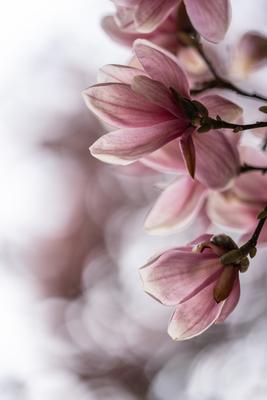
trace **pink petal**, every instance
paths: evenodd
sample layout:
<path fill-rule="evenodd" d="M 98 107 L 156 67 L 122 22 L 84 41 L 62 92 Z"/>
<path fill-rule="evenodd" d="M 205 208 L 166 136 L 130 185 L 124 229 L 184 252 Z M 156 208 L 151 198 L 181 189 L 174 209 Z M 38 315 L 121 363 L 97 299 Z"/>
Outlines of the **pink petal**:
<path fill-rule="evenodd" d="M 207 285 L 211 281 L 215 281 L 223 268 L 219 261 L 217 256 L 213 254 L 205 254 L 195 253 L 178 248 L 169 250 L 152 260 L 146 265 L 140 269 L 140 273 L 143 284 L 144 290 L 153 297 L 166 305 L 174 305 L 183 301 L 191 296 L 195 296 L 197 292 Z"/>
<path fill-rule="evenodd" d="M 188 129 L 183 135 L 180 141 L 180 147 L 183 158 L 189 174 L 194 180 L 195 173 L 196 163 L 196 155 L 194 143 L 192 139 L 192 133 L 194 132 L 195 128 L 188 128 Z"/>
<path fill-rule="evenodd" d="M 140 32 L 145 32 L 145 33 L 154 31 L 161 23 L 165 21 L 168 16 L 172 11 L 178 4 L 181 0 L 152 0 L 154 1 L 148 0 L 140 0 L 137 10 L 135 14 L 135 21 L 136 29 Z"/>
<path fill-rule="evenodd" d="M 146 75 L 144 71 L 140 69 L 131 67 L 130 66 L 116 65 L 113 64 L 109 65 L 105 65 L 104 67 L 100 68 L 98 75 L 98 82 L 101 83 L 112 83 L 110 82 L 124 83 L 130 85 L 132 84 L 134 77 L 142 75 Z"/>
<path fill-rule="evenodd" d="M 189 124 L 189 120 L 185 117 L 184 113 L 181 108 L 180 108 L 175 104 L 170 92 L 163 84 L 157 81 L 151 79 L 145 76 L 136 76 L 133 81 L 132 85 L 132 89 L 137 93 L 144 97 L 150 102 L 164 108 L 181 120 L 181 122 L 185 129 Z"/>
<path fill-rule="evenodd" d="M 141 160 L 144 164 L 160 172 L 172 173 L 179 174 L 186 174 L 186 170 L 184 162 L 179 146 L 178 141 L 175 139 L 167 144 L 163 147 L 155 152 L 150 154 Z"/>
<path fill-rule="evenodd" d="M 145 223 L 145 230 L 152 234 L 157 234 L 168 233 L 173 230 L 180 230 L 184 228 L 195 219 L 199 212 L 203 203 L 205 195 L 205 189 L 201 184 L 187 177 L 183 177 L 176 181 L 165 189 L 156 202 L 148 216 Z"/>
<path fill-rule="evenodd" d="M 202 243 L 203 242 L 209 242 L 213 236 L 212 234 L 203 234 L 201 235 L 192 241 L 188 243 L 188 246 L 191 246 L 193 248 L 197 245 Z"/>
<path fill-rule="evenodd" d="M 159 148 L 179 135 L 180 123 L 173 119 L 172 121 L 164 122 L 150 127 L 122 129 L 102 136 L 90 147 L 91 154 L 100 160 L 111 163 L 125 165 L 137 160 L 142 157 L 143 157 Z"/>
<path fill-rule="evenodd" d="M 242 174 L 236 179 L 235 183 L 234 192 L 239 198 L 245 202 L 260 203 L 267 203 L 267 176 L 258 171 L 248 172 L 249 173 Z M 252 165 L 258 165 L 256 162 Z"/>
<path fill-rule="evenodd" d="M 197 132 L 193 134 L 193 139 L 196 151 L 196 176 L 199 181 L 208 187 L 214 189 L 219 189 L 225 187 L 229 182 L 232 179 L 238 174 L 240 163 L 237 148 L 231 143 L 229 141 L 223 133 L 219 131 L 212 131 L 202 134 Z"/>
<path fill-rule="evenodd" d="M 236 104 L 229 100 L 221 96 L 211 94 L 213 95 L 207 95 L 199 97 L 198 100 L 205 105 L 209 112 L 209 117 L 216 118 L 218 114 L 223 120 L 230 122 L 237 122 L 240 117 L 241 117 L 243 113 L 243 109 Z"/>
<path fill-rule="evenodd" d="M 248 203 L 243 202 L 238 199 L 233 192 L 229 191 L 219 193 L 213 193 L 209 196 L 207 208 L 207 212 L 209 217 L 213 223 L 223 228 L 234 229 L 243 231 L 251 230 L 252 227 L 254 227 L 257 214 L 261 211 L 262 207 L 258 204 Z"/>
<path fill-rule="evenodd" d="M 154 104 L 150 103 L 146 99 L 132 91 L 131 87 L 129 85 L 118 83 L 107 83 L 92 86 L 83 92 L 84 99 L 88 107 L 99 117 L 109 124 L 119 127 L 142 127 L 154 125 L 161 122 L 175 118 L 170 113 Z"/>
<path fill-rule="evenodd" d="M 178 305 L 171 319 L 168 330 L 169 335 L 175 340 L 185 340 L 197 336 L 209 328 L 217 319 L 220 314 L 224 304 L 224 302 L 216 303 L 213 297 L 213 291 L 215 282 L 213 282 L 205 287 L 193 297 L 183 303 Z"/>
<path fill-rule="evenodd" d="M 172 54 L 153 44 L 145 40 L 138 39 L 134 44 L 134 49 L 137 57 L 145 70 L 152 79 L 160 82 L 164 85 L 169 89 L 170 87 L 177 90 L 178 93 L 185 97 L 190 97 L 189 87 L 189 83 L 186 75 L 182 68 L 180 67 L 176 58 Z"/>
<path fill-rule="evenodd" d="M 117 6 L 117 11 L 115 17 L 115 21 L 119 28 L 127 32 L 134 32 L 136 31 L 135 27 L 134 16 L 134 8 L 131 8 L 123 6 Z"/>
<path fill-rule="evenodd" d="M 218 42 L 223 39 L 230 23 L 231 13 L 231 9 L 230 4 L 228 0 L 183 0 L 189 17 L 195 29 L 206 39 L 212 42 Z"/>
<path fill-rule="evenodd" d="M 112 0 L 112 1 L 116 6 L 127 7 L 133 7 L 139 4 L 140 0 Z"/>
<path fill-rule="evenodd" d="M 231 292 L 231 293 L 224 303 L 223 307 L 220 314 L 217 319 L 216 322 L 217 323 L 223 322 L 232 312 L 235 308 L 240 298 L 240 284 L 239 277 L 236 278 L 232 291 Z"/>

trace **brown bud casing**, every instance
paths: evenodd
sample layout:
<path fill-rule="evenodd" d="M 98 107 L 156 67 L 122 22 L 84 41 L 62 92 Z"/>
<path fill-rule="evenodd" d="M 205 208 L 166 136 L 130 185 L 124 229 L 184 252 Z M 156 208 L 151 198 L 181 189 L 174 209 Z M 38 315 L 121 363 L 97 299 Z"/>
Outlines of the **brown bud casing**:
<path fill-rule="evenodd" d="M 231 265 L 229 265 L 223 269 L 223 271 L 215 287 L 213 292 L 214 300 L 218 303 L 228 298 L 233 288 L 233 286 L 238 274 L 238 270 L 235 266 Z"/>

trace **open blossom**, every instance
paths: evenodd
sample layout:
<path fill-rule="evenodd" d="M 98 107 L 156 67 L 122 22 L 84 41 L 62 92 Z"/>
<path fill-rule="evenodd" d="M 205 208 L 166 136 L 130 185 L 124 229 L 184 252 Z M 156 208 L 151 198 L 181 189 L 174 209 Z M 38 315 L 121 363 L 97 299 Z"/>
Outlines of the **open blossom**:
<path fill-rule="evenodd" d="M 142 163 L 151 168 L 174 177 L 174 180 L 162 191 L 148 215 L 145 221 L 145 230 L 151 234 L 168 234 L 172 232 L 177 232 L 182 230 L 189 226 L 196 219 L 204 232 L 209 225 L 209 221 L 205 209 L 205 201 L 208 194 L 208 188 L 196 180 L 192 180 L 187 174 L 180 150 L 174 140 L 159 150 L 146 157 L 141 160 Z"/>
<path fill-rule="evenodd" d="M 190 118 L 179 101 L 191 102 L 189 83 L 186 75 L 173 55 L 158 47 L 144 40 L 136 40 L 134 47 L 135 53 L 143 69 L 114 65 L 105 66 L 100 73 L 100 83 L 84 91 L 84 97 L 88 107 L 107 123 L 121 128 L 103 136 L 94 143 L 90 148 L 92 155 L 104 161 L 124 165 L 141 159 L 157 150 L 174 139 L 178 139 L 183 157 L 188 170 L 191 176 L 195 176 L 202 182 L 213 187 L 225 185 L 231 178 L 237 174 L 239 167 L 239 157 L 236 149 L 222 132 L 213 130 L 203 134 L 198 133 Z M 241 115 L 242 111 L 238 106 L 228 100 L 213 94 L 197 98 L 208 110 L 209 116 L 214 118 L 219 114 L 221 118 L 230 121 L 234 121 Z"/>
<path fill-rule="evenodd" d="M 181 0 L 113 0 L 117 8 L 116 23 L 122 30 L 130 32 L 136 32 L 147 33 L 152 32 L 158 28 L 178 6 L 182 4 Z M 229 25 L 231 15 L 229 0 L 183 0 L 183 2 L 190 20 L 197 32 L 209 41 L 217 42 L 223 39 Z"/>
<path fill-rule="evenodd" d="M 163 23 L 152 32 L 146 33 L 141 33 L 137 31 L 128 31 L 120 28 L 116 22 L 115 18 L 112 16 L 107 16 L 103 18 L 102 23 L 102 27 L 107 34 L 114 40 L 124 45 L 131 47 L 136 39 L 146 39 L 174 53 L 176 53 L 178 47 L 177 28 L 177 24 L 175 19 L 173 15 L 170 15 Z"/>
<path fill-rule="evenodd" d="M 221 192 L 214 192 L 209 196 L 207 210 L 209 216 L 212 222 L 225 229 L 230 229 L 235 230 L 242 235 L 242 241 L 248 240 L 255 228 L 255 223 L 258 215 L 267 203 L 267 175 L 263 174 L 259 171 L 252 171 L 241 175 L 235 179 L 231 188 Z M 243 148 L 243 160 L 251 165 L 262 167 L 267 167 L 267 155 L 262 151 L 251 148 Z M 267 227 L 265 224 L 259 238 L 259 243 L 267 243 Z"/>
<path fill-rule="evenodd" d="M 203 235 L 188 245 L 167 250 L 149 261 L 145 266 L 140 269 L 140 273 L 144 289 L 150 295 L 165 305 L 176 307 L 168 328 L 169 335 L 176 340 L 182 340 L 191 338 L 200 334 L 210 327 L 213 323 L 222 322 L 233 311 L 239 300 L 240 294 L 239 269 L 236 265 L 223 266 L 220 261 L 220 257 L 231 249 L 235 248 L 233 241 L 225 235 L 214 236 L 210 235 Z"/>

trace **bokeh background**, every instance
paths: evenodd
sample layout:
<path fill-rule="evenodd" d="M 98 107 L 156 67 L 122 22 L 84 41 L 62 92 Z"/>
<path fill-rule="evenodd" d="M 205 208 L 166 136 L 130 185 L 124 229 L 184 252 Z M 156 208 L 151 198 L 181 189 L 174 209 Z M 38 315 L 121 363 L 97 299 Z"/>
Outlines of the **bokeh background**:
<path fill-rule="evenodd" d="M 144 218 L 160 190 L 158 177 L 145 170 L 115 168 L 96 161 L 89 155 L 88 146 L 107 129 L 85 108 L 80 92 L 95 82 L 98 68 L 107 63 L 125 63 L 131 58 L 131 51 L 111 41 L 100 28 L 100 19 L 114 10 L 110 0 L 10 0 L 1 4 L 0 23 L 0 46 L 1 52 L 0 75 L 0 190 L 0 400 L 252 400 L 263 400 L 267 398 L 266 370 L 267 366 L 267 297 L 266 252 L 262 249 L 248 272 L 241 277 L 242 295 L 238 308 L 223 325 L 215 326 L 203 335 L 189 341 L 178 343 L 171 341 L 165 330 L 173 309 L 161 305 L 143 293 L 137 270 L 154 252 L 186 241 L 199 234 L 197 225 L 182 233 L 160 238 L 147 236 L 143 231 Z M 232 48 L 244 31 L 251 29 L 267 33 L 267 0 L 233 0 L 233 22 L 225 41 L 218 47 L 211 46 L 228 63 Z M 245 81 L 236 80 L 242 87 L 267 93 L 266 66 Z M 242 101 L 248 112 L 247 118 L 254 118 L 251 103 Z"/>

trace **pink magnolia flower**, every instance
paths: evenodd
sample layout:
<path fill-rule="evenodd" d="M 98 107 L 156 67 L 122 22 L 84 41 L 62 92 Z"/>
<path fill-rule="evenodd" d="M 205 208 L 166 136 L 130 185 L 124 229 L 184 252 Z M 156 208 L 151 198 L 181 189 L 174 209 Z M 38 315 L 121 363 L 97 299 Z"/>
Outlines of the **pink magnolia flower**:
<path fill-rule="evenodd" d="M 121 29 L 125 31 L 132 32 L 150 33 L 157 29 L 178 6 L 182 4 L 181 0 L 113 0 L 117 8 L 116 22 Z M 192 24 L 196 30 L 206 39 L 213 42 L 217 42 L 223 39 L 230 22 L 230 4 L 228 0 L 183 0 L 187 13 Z"/>
<path fill-rule="evenodd" d="M 193 180 L 187 175 L 181 152 L 175 141 L 172 141 L 160 149 L 141 160 L 142 163 L 151 168 L 160 172 L 174 176 L 174 180 L 162 191 L 148 215 L 145 221 L 145 230 L 151 234 L 167 234 L 180 231 L 186 228 L 194 221 L 201 227 L 202 231 L 206 230 L 210 223 L 206 213 L 205 201 L 208 194 L 208 188 L 196 180 Z"/>
<path fill-rule="evenodd" d="M 174 53 L 176 53 L 178 47 L 177 28 L 177 24 L 175 19 L 173 15 L 170 15 L 163 23 L 152 32 L 148 33 L 141 33 L 137 31 L 128 31 L 120 28 L 116 22 L 116 19 L 112 16 L 107 16 L 103 18 L 102 23 L 102 27 L 107 34 L 114 40 L 124 45 L 131 47 L 136 39 L 146 39 Z"/>
<path fill-rule="evenodd" d="M 200 334 L 209 328 L 212 324 L 224 321 L 233 310 L 239 301 L 240 293 L 239 271 L 238 266 L 231 265 L 223 266 L 220 261 L 219 257 L 232 248 L 233 241 L 224 235 L 216 237 L 209 235 L 203 235 L 188 245 L 167 250 L 149 261 L 145 266 L 140 269 L 140 273 L 144 289 L 150 295 L 165 305 L 176 307 L 168 328 L 169 335 L 176 340 L 183 340 L 191 338 Z"/>
<path fill-rule="evenodd" d="M 267 37 L 257 32 L 248 32 L 241 37 L 235 49 L 232 64 L 231 66 L 233 74 L 240 79 L 240 78 L 245 78 L 252 72 L 263 66 L 267 64 Z"/>
<path fill-rule="evenodd" d="M 187 103 L 191 102 L 189 83 L 187 77 L 174 56 L 162 49 L 144 40 L 137 40 L 134 45 L 135 53 L 143 69 L 114 65 L 105 66 L 100 72 L 100 83 L 91 87 L 84 92 L 84 97 L 88 107 L 107 123 L 116 126 L 120 129 L 103 136 L 94 143 L 90 149 L 92 155 L 104 161 L 124 165 L 139 160 L 155 151 L 174 139 L 179 139 L 181 151 L 189 173 L 194 176 L 196 166 L 196 177 L 201 181 L 213 187 L 225 185 L 229 178 L 235 176 L 239 168 L 239 157 L 237 151 L 222 132 L 214 130 L 204 134 L 199 134 L 183 107 L 177 100 L 176 95 Z M 198 99 L 208 110 L 211 117 L 215 117 L 219 114 L 221 118 L 230 121 L 235 121 L 242 112 L 241 108 L 228 100 L 216 95 L 205 95 Z"/>
<path fill-rule="evenodd" d="M 231 229 L 239 232 L 242 236 L 241 240 L 245 241 L 249 239 L 255 228 L 255 223 L 258 215 L 267 204 L 267 175 L 263 175 L 259 170 L 242 174 L 235 179 L 233 185 L 228 189 L 224 191 L 211 193 L 208 200 L 207 211 L 209 217 L 213 223 L 225 229 Z M 243 160 L 250 165 L 261 167 L 267 167 L 267 155 L 262 151 L 251 148 L 243 148 L 242 153 Z M 267 243 L 267 226 L 265 225 L 262 230 L 261 234 L 259 238 L 259 243 Z"/>

